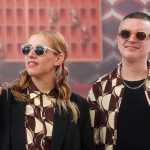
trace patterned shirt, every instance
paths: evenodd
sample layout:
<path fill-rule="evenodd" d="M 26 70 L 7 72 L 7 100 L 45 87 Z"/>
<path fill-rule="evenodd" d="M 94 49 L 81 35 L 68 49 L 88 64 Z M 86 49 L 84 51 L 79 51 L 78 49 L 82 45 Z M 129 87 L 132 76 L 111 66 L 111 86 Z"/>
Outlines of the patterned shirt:
<path fill-rule="evenodd" d="M 53 129 L 54 116 L 55 108 L 54 106 L 56 101 L 55 94 L 55 89 L 54 89 L 47 94 L 48 93 L 41 93 L 35 86 L 31 81 L 30 87 L 29 85 L 28 92 L 30 97 L 30 101 L 28 102 L 26 106 L 25 119 L 25 126 L 26 144 L 26 150 L 50 150 L 51 148 L 52 133 Z"/>
<path fill-rule="evenodd" d="M 122 82 L 121 75 L 120 77 L 121 64 L 119 64 L 115 69 L 115 70 L 108 74 L 100 78 L 94 83 L 92 88 L 89 92 L 88 96 L 88 100 L 90 108 L 91 123 L 93 128 L 95 145 L 95 149 L 99 150 L 114 150 L 116 144 L 117 136 L 117 118 L 124 91 L 125 88 Z M 148 75 L 146 79 L 145 78 L 144 88 L 144 92 L 149 105 L 150 107 L 150 63 L 148 60 Z"/>

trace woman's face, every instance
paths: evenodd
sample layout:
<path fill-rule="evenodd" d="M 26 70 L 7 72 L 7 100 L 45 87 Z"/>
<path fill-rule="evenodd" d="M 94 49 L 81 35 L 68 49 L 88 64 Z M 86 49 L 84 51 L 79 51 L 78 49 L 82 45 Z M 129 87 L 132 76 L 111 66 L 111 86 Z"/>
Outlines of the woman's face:
<path fill-rule="evenodd" d="M 63 58 L 59 55 L 54 54 L 51 50 L 47 49 L 46 48 L 46 52 L 42 55 L 37 55 L 35 52 L 35 47 L 38 45 L 46 46 L 50 48 L 51 48 L 51 44 L 44 35 L 40 34 L 35 34 L 30 37 L 27 43 L 27 44 L 31 45 L 32 48 L 31 48 L 29 53 L 25 55 L 25 63 L 26 69 L 29 75 L 33 77 L 38 77 L 42 78 L 55 76 L 55 73 L 56 67 L 62 64 Z"/>

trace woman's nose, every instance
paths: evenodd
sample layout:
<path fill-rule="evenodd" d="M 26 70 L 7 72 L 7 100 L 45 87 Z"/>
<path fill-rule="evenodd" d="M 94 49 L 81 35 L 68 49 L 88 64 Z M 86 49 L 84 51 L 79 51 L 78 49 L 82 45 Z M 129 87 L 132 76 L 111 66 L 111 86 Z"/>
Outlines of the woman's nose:
<path fill-rule="evenodd" d="M 32 57 L 35 56 L 36 56 L 35 49 L 33 46 L 31 47 L 30 48 L 30 53 L 29 51 L 28 56 Z"/>

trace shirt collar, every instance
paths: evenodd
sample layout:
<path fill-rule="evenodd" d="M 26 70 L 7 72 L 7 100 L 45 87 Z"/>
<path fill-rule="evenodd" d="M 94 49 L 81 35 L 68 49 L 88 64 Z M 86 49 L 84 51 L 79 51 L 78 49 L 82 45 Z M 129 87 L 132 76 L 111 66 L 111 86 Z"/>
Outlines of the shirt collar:
<path fill-rule="evenodd" d="M 121 73 L 122 63 L 120 62 L 117 66 L 117 75 L 120 79 L 121 77 Z M 147 77 L 150 78 L 150 60 L 147 60 L 147 68 L 148 72 Z"/>
<path fill-rule="evenodd" d="M 32 94 L 31 99 L 35 99 L 34 98 L 39 96 L 40 95 L 46 94 L 47 95 L 54 98 L 58 98 L 59 93 L 56 87 L 55 87 L 47 93 L 42 93 L 36 86 L 30 78 L 29 83 L 28 91 L 30 95 L 31 92 Z"/>
<path fill-rule="evenodd" d="M 117 77 L 120 81 L 121 77 L 121 73 L 122 63 L 120 62 L 117 66 L 116 70 L 117 74 Z M 147 78 L 150 79 L 150 60 L 147 60 L 147 65 L 148 73 Z"/>

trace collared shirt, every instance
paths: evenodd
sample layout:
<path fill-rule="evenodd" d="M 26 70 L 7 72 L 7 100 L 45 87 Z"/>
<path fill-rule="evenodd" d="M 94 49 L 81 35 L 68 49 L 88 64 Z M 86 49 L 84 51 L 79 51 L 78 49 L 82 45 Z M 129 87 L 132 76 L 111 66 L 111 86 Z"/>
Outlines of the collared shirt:
<path fill-rule="evenodd" d="M 98 149 L 105 150 L 114 150 L 115 144 L 116 146 L 117 134 L 117 119 L 120 106 L 124 92 L 125 87 L 124 86 L 120 75 L 121 65 L 120 63 L 112 72 L 100 78 L 93 85 L 92 89 L 89 91 L 88 100 L 90 106 L 90 110 L 91 122 L 93 129 L 94 133 L 95 149 L 100 150 Z M 150 63 L 148 60 L 148 75 L 145 81 L 144 87 L 144 91 L 147 101 L 150 107 Z"/>
<path fill-rule="evenodd" d="M 55 89 L 52 90 L 48 93 L 41 93 L 35 86 L 31 80 L 28 90 L 28 92 L 30 99 L 26 106 L 25 119 L 25 125 L 26 145 L 26 150 L 50 150 L 51 148 L 51 144 L 53 128 L 54 119 L 55 107 L 54 108 L 56 101 L 56 93 L 57 93 Z"/>

